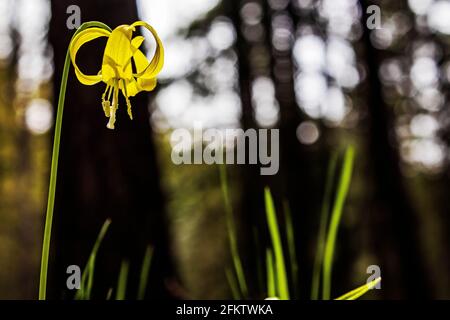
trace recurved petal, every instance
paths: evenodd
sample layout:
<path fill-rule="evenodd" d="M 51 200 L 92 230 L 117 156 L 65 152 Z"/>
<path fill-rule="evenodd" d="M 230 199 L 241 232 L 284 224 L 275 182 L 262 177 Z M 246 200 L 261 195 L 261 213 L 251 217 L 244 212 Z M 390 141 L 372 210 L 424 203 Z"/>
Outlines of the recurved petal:
<path fill-rule="evenodd" d="M 150 63 L 140 72 L 138 71 L 134 76 L 138 78 L 142 77 L 148 79 L 154 78 L 158 75 L 162 68 L 164 64 L 164 48 L 162 42 L 154 28 L 145 22 L 141 21 L 137 21 L 131 25 L 133 27 L 142 26 L 151 32 L 156 42 L 156 50 L 154 55 Z"/>
<path fill-rule="evenodd" d="M 126 82 L 126 94 L 128 97 L 132 97 L 142 91 L 153 91 L 155 88 L 157 84 L 157 80 L 156 78 L 148 79 L 138 78 L 137 80 L 135 79 L 130 80 Z"/>
<path fill-rule="evenodd" d="M 141 78 L 140 78 L 137 79 L 138 85 L 141 89 L 141 91 L 150 91 L 154 90 L 157 84 L 157 79 L 155 78 L 147 79 Z"/>
<path fill-rule="evenodd" d="M 102 80 L 102 76 L 98 74 L 96 75 L 86 75 L 81 71 L 76 63 L 76 57 L 77 53 L 81 46 L 88 42 L 101 37 L 109 37 L 111 33 L 109 31 L 99 28 L 93 27 L 80 32 L 71 42 L 69 46 L 69 52 L 75 71 L 75 73 L 80 82 L 85 85 L 94 85 Z"/>
<path fill-rule="evenodd" d="M 134 51 L 134 50 L 139 49 L 140 45 L 141 46 L 145 39 L 143 36 L 136 36 L 136 37 L 132 39 L 131 44 L 133 48 L 133 53 Z"/>

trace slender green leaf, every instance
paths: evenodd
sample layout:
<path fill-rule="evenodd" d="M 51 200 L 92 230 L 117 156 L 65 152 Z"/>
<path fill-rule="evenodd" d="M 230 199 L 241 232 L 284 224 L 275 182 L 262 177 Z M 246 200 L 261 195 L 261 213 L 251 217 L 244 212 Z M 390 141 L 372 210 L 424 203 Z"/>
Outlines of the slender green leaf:
<path fill-rule="evenodd" d="M 145 296 L 150 268 L 153 254 L 153 248 L 149 245 L 146 250 L 144 258 L 141 269 L 140 280 L 138 292 L 138 297 L 137 295 L 138 300 L 143 300 Z"/>
<path fill-rule="evenodd" d="M 276 293 L 275 272 L 275 268 L 273 258 L 273 254 L 271 250 L 267 248 L 266 253 L 266 260 L 267 280 L 267 297 L 271 298 L 276 297 L 277 293 Z"/>
<path fill-rule="evenodd" d="M 273 201 L 272 196 L 268 187 L 265 187 L 265 199 L 266 213 L 269 230 L 272 241 L 273 248 L 276 268 L 276 273 L 277 293 L 281 300 L 289 300 L 289 293 L 287 276 L 286 271 L 285 262 L 282 245 L 275 209 Z"/>
<path fill-rule="evenodd" d="M 124 300 L 126 295 L 126 290 L 128 277 L 129 265 L 128 261 L 123 261 L 121 265 L 120 271 L 119 274 L 118 283 L 116 293 L 116 300 Z"/>
<path fill-rule="evenodd" d="M 113 288 L 110 288 L 107 293 L 106 300 L 111 300 L 113 292 Z"/>
<path fill-rule="evenodd" d="M 232 296 L 234 300 L 240 300 L 241 298 L 240 293 L 238 287 L 237 281 L 233 273 L 228 267 L 225 272 L 228 283 L 231 290 Z"/>
<path fill-rule="evenodd" d="M 337 192 L 331 215 L 331 218 L 324 250 L 323 275 L 323 283 L 322 298 L 329 301 L 331 292 L 331 285 L 332 265 L 337 234 L 343 210 L 344 203 L 347 196 L 351 181 L 353 168 L 354 156 L 354 147 L 347 147 L 345 154 L 340 177 L 337 188 Z"/>
<path fill-rule="evenodd" d="M 336 300 L 355 300 L 357 299 L 372 289 L 381 281 L 381 277 L 378 277 L 378 278 L 353 290 L 335 299 Z"/>
<path fill-rule="evenodd" d="M 107 219 L 104 223 L 99 233 L 95 242 L 87 263 L 85 267 L 82 275 L 81 284 L 81 288 L 77 292 L 74 299 L 84 300 L 88 300 L 91 298 L 91 294 L 93 283 L 96 258 L 98 251 L 103 240 L 111 224 L 111 220 Z"/>
<path fill-rule="evenodd" d="M 319 298 L 320 278 L 323 260 L 324 252 L 324 248 L 326 239 L 326 235 L 330 205 L 332 198 L 332 192 L 338 156 L 338 153 L 334 152 L 331 158 L 328 166 L 327 173 L 324 196 L 322 204 L 320 219 L 319 233 L 318 238 L 315 259 L 313 269 L 313 273 L 311 295 L 311 300 L 316 300 Z"/>
<path fill-rule="evenodd" d="M 225 165 L 220 165 L 220 175 L 221 187 L 223 195 L 225 207 L 227 224 L 229 242 L 232 259 L 240 290 L 244 298 L 248 297 L 248 291 L 244 273 L 237 245 L 236 229 L 233 216 L 231 203 L 228 190 L 228 186 L 226 170 Z"/>

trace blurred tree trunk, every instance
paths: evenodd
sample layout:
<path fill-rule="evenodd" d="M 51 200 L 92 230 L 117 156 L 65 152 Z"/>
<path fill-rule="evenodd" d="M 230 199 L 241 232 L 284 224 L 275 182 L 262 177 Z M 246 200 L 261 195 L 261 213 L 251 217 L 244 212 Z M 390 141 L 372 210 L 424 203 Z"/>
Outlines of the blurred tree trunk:
<path fill-rule="evenodd" d="M 378 205 L 376 212 L 371 216 L 374 235 L 373 245 L 376 250 L 382 264 L 380 267 L 383 279 L 383 291 L 388 298 L 421 298 L 428 297 L 427 278 L 418 237 L 419 228 L 415 211 L 406 192 L 400 167 L 400 159 L 394 131 L 395 126 L 393 113 L 383 100 L 382 85 L 378 75 L 379 66 L 381 62 L 380 53 L 372 44 L 366 22 L 366 13 L 371 1 L 361 0 L 362 14 L 362 23 L 364 30 L 363 39 L 368 75 L 367 81 L 369 93 L 367 98 L 370 133 L 369 149 L 372 156 L 375 184 L 375 200 Z"/>
<path fill-rule="evenodd" d="M 299 299 L 309 299 L 311 285 L 313 258 L 311 247 L 316 240 L 316 231 L 318 207 L 316 204 L 320 202 L 319 192 L 318 192 L 321 179 L 320 173 L 310 168 L 318 168 L 312 164 L 322 155 L 320 145 L 308 146 L 301 144 L 297 137 L 297 127 L 308 118 L 301 111 L 297 103 L 294 83 L 295 73 L 295 67 L 292 55 L 292 49 L 296 36 L 296 30 L 299 22 L 299 18 L 294 10 L 294 1 L 287 1 L 285 6 L 277 5 L 276 9 L 270 7 L 270 2 L 263 1 L 264 13 L 264 23 L 267 31 L 266 38 L 266 44 L 270 50 L 270 74 L 275 86 L 275 96 L 280 108 L 280 117 L 278 127 L 280 131 L 280 170 L 273 188 L 279 203 L 286 199 L 291 211 L 296 238 L 295 244 L 298 262 L 297 279 L 290 279 L 292 297 Z M 290 31 L 289 40 L 276 39 L 276 28 Z M 278 48 L 273 44 L 277 41 L 289 41 L 289 43 Z M 281 216 L 283 208 L 279 204 L 278 209 Z M 282 223 L 281 229 L 286 228 Z M 293 266 L 289 264 L 289 269 Z"/>
<path fill-rule="evenodd" d="M 265 251 L 261 250 L 255 250 L 255 238 L 254 227 L 258 232 L 257 236 L 261 237 L 260 226 L 264 222 L 260 220 L 264 213 L 262 186 L 261 179 L 259 173 L 259 165 L 246 164 L 240 168 L 240 173 L 243 185 L 243 196 L 241 200 L 240 210 L 242 213 L 239 220 L 240 227 L 239 242 L 240 251 L 243 258 L 243 264 L 246 271 L 246 278 L 250 296 L 255 297 L 255 295 L 261 292 L 257 279 L 257 261 L 263 257 Z M 254 117 L 251 88 L 253 79 L 249 53 L 251 48 L 243 33 L 244 27 L 240 12 L 242 7 L 247 1 L 236 0 L 228 1 L 225 11 L 228 12 L 236 31 L 236 52 L 238 60 L 238 84 L 242 110 L 241 123 L 243 130 L 252 129 L 257 129 Z M 249 150 L 248 146 L 246 146 L 246 154 L 247 160 Z"/>
<path fill-rule="evenodd" d="M 60 158 L 52 246 L 53 254 L 50 261 L 50 298 L 69 298 L 74 294 L 66 289 L 66 267 L 74 264 L 84 268 L 101 227 L 107 218 L 112 218 L 112 224 L 101 246 L 97 261 L 94 282 L 94 298 L 105 299 L 109 288 L 116 288 L 120 265 L 123 260 L 129 260 L 130 267 L 126 298 L 136 298 L 141 265 L 147 245 L 151 244 L 155 249 L 152 264 L 147 297 L 159 297 L 168 295 L 165 282 L 172 274 L 172 270 L 162 194 L 159 183 L 159 175 L 149 119 L 148 94 L 142 93 L 132 100 L 134 120 L 128 119 L 125 101 L 121 101 L 117 116 L 116 130 L 112 131 L 106 128 L 107 119 L 104 115 L 101 104 L 101 95 L 105 88 L 104 84 L 89 87 L 81 85 L 71 70 L 67 89 Z M 118 0 L 111 1 L 93 0 L 52 0 L 51 4 L 52 14 L 49 33 L 50 42 L 53 47 L 55 72 L 54 101 L 57 101 L 63 65 L 67 47 L 73 32 L 66 27 L 67 7 L 72 4 L 80 5 L 82 22 L 95 20 L 104 22 L 112 28 L 138 20 L 136 1 Z M 99 39 L 85 45 L 78 54 L 78 64 L 85 74 L 97 74 L 101 67 L 102 54 L 106 41 Z"/>
<path fill-rule="evenodd" d="M 236 50 L 239 63 L 239 85 L 242 108 L 242 125 L 244 129 L 258 128 L 255 118 L 251 91 L 253 80 L 259 76 L 269 77 L 273 81 L 275 88 L 275 98 L 278 102 L 280 107 L 280 119 L 278 125 L 280 132 L 280 169 L 278 174 L 274 176 L 260 176 L 259 166 L 246 165 L 243 174 L 244 192 L 243 211 L 245 215 L 244 228 L 256 227 L 259 232 L 259 248 L 263 251 L 251 250 L 245 250 L 248 270 L 257 270 L 253 261 L 264 258 L 265 253 L 264 249 L 271 246 L 270 238 L 267 233 L 263 193 L 264 186 L 270 186 L 276 203 L 280 229 L 285 230 L 282 200 L 286 199 L 292 212 L 295 232 L 299 236 L 295 239 L 300 269 L 296 272 L 300 278 L 302 292 L 291 291 L 292 296 L 304 298 L 309 297 L 312 259 L 309 248 L 309 244 L 315 241 L 316 233 L 312 230 L 316 223 L 315 204 L 319 200 L 318 193 L 314 191 L 317 187 L 315 176 L 316 172 L 310 170 L 313 159 L 306 146 L 300 144 L 296 135 L 297 126 L 305 119 L 296 102 L 294 83 L 294 65 L 291 53 L 291 46 L 284 51 L 279 51 L 274 47 L 272 41 L 274 16 L 282 14 L 288 19 L 293 19 L 296 26 L 296 19 L 293 15 L 291 6 L 276 12 L 272 10 L 266 0 L 256 2 L 261 5 L 263 17 L 258 27 L 262 34 L 262 38 L 255 38 L 250 41 L 246 38 L 246 33 L 251 34 L 250 28 L 257 28 L 245 24 L 242 18 L 241 8 L 250 1 L 232 0 L 231 17 L 237 33 Z M 296 279 L 290 279 L 292 284 L 291 289 L 297 288 L 298 283 L 294 283 Z M 288 269 L 291 264 L 287 263 Z M 290 258 L 286 256 L 287 262 Z"/>

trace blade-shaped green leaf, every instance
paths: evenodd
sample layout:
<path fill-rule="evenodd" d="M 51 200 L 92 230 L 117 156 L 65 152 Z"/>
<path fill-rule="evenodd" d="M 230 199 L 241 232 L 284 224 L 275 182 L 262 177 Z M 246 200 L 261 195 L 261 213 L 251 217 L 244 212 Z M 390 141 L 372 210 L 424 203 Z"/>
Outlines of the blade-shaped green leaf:
<path fill-rule="evenodd" d="M 227 175 L 225 165 L 220 165 L 220 175 L 221 187 L 224 200 L 226 215 L 228 234 L 230 249 L 233 263 L 241 294 L 245 299 L 248 295 L 248 291 L 244 273 L 237 245 L 236 229 L 233 216 L 231 203 L 229 195 L 228 188 Z"/>
<path fill-rule="evenodd" d="M 328 219 L 332 194 L 333 184 L 337 162 L 338 154 L 336 151 L 331 158 L 328 166 L 327 173 L 324 196 L 321 209 L 319 231 L 317 243 L 316 252 L 313 269 L 312 285 L 311 292 L 311 300 L 317 300 L 319 297 L 320 279 L 322 266 L 323 262 L 324 250 L 326 240 Z"/>
<path fill-rule="evenodd" d="M 237 281 L 235 277 L 233 272 L 228 267 L 225 272 L 228 283 L 234 300 L 240 300 L 241 298 L 240 293 L 238 287 Z"/>
<path fill-rule="evenodd" d="M 107 219 L 104 223 L 99 233 L 95 242 L 89 258 L 82 275 L 81 284 L 81 288 L 77 292 L 74 299 L 81 300 L 89 300 L 91 297 L 92 288 L 93 284 L 95 267 L 96 257 L 101 244 L 108 230 L 111 223 L 111 219 Z"/>
<path fill-rule="evenodd" d="M 271 250 L 267 249 L 266 253 L 266 257 L 267 283 L 267 297 L 276 297 L 276 292 L 275 273 L 275 268 L 273 258 L 273 254 Z"/>
<path fill-rule="evenodd" d="M 152 259 L 153 253 L 153 248 L 150 246 L 148 246 L 145 253 L 141 269 L 140 280 L 137 298 L 139 299 L 137 300 L 143 300 L 145 296 L 146 291 L 148 282 L 148 278 Z"/>
<path fill-rule="evenodd" d="M 357 299 L 372 289 L 381 281 L 381 277 L 378 277 L 378 278 L 353 290 L 335 299 L 336 300 L 355 300 Z"/>
<path fill-rule="evenodd" d="M 287 276 L 283 251 L 281 239 L 274 205 L 271 193 L 267 186 L 264 193 L 265 197 L 266 215 L 268 225 L 273 247 L 275 262 L 276 269 L 276 273 L 277 293 L 281 300 L 288 300 L 290 296 L 289 293 Z"/>
<path fill-rule="evenodd" d="M 344 203 L 347 196 L 351 181 L 353 168 L 354 156 L 354 147 L 348 147 L 345 152 L 344 159 L 337 188 L 337 192 L 331 215 L 331 218 L 324 250 L 323 273 L 323 283 L 322 298 L 329 301 L 331 292 L 331 283 L 332 267 L 334 252 L 338 229 L 342 215 Z"/>
<path fill-rule="evenodd" d="M 119 274 L 118 283 L 116 293 L 116 300 L 124 300 L 126 295 L 126 291 L 127 283 L 128 278 L 129 264 L 127 261 L 123 261 L 121 265 L 120 271 Z"/>

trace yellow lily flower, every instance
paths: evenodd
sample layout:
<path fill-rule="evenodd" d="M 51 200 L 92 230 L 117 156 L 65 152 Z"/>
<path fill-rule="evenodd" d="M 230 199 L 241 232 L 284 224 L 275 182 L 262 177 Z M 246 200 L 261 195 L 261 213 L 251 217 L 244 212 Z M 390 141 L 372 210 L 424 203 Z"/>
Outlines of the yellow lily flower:
<path fill-rule="evenodd" d="M 153 27 L 142 21 L 138 21 L 130 25 L 120 25 L 111 32 L 101 28 L 94 27 L 81 31 L 71 42 L 69 46 L 70 57 L 75 70 L 75 74 L 80 82 L 85 85 L 94 85 L 102 81 L 106 84 L 106 89 L 102 96 L 102 104 L 105 115 L 109 118 L 107 128 L 114 129 L 116 118 L 116 112 L 118 108 L 119 91 L 121 91 L 126 101 L 128 114 L 131 120 L 132 118 L 131 104 L 129 98 L 142 91 L 152 91 L 156 86 L 157 82 L 156 78 L 163 66 L 164 62 L 164 50 L 163 45 L 157 33 Z M 101 69 L 97 75 L 85 75 L 80 69 L 76 63 L 76 56 L 78 51 L 82 45 L 100 37 L 108 37 L 104 53 L 102 65 Z M 156 51 L 150 62 L 139 48 L 144 41 L 144 37 L 140 36 L 132 37 L 133 34 L 140 25 L 151 32 L 156 41 Z"/>

